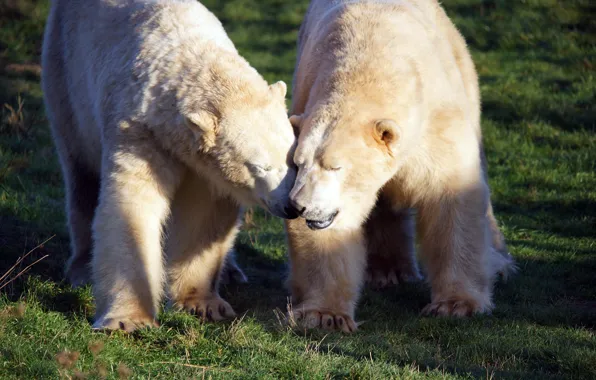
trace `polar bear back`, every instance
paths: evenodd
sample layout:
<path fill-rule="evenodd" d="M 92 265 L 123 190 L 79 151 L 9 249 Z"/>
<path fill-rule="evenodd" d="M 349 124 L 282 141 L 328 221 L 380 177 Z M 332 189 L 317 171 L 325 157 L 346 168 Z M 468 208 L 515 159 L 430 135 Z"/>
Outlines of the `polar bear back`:
<path fill-rule="evenodd" d="M 465 41 L 437 0 L 312 0 L 299 33 L 297 61 L 294 81 L 313 84 L 312 73 L 317 72 L 324 58 L 329 56 L 326 52 L 333 48 L 334 41 L 327 38 L 333 33 L 338 16 L 348 8 L 352 9 L 353 16 L 367 9 L 369 16 L 377 12 L 377 18 L 405 11 L 422 26 L 432 42 L 431 49 L 432 55 L 438 57 L 443 65 L 447 65 L 452 88 L 462 89 L 466 94 L 470 118 L 479 139 L 481 134 L 480 127 L 480 96 L 476 71 Z M 353 33 L 361 35 L 368 26 L 360 19 L 357 23 L 347 24 L 355 29 Z M 437 83 L 430 83 L 430 93 L 437 92 Z M 415 50 L 419 48 L 419 39 L 413 38 Z M 391 31 L 385 30 L 381 35 L 389 35 Z M 395 30 L 399 30 L 399 24 L 395 24 Z M 295 98 L 302 94 L 293 93 Z M 300 109 L 294 111 L 304 111 Z"/>
<path fill-rule="evenodd" d="M 90 1 L 83 6 L 62 0 L 54 0 L 49 18 L 42 59 L 45 65 L 52 66 L 51 75 L 43 77 L 46 94 L 72 106 L 72 123 L 58 127 L 75 129 L 61 132 L 76 142 L 89 160 L 89 165 L 97 168 L 100 162 L 102 141 L 106 139 L 113 120 L 133 119 L 151 111 L 147 108 L 161 103 L 152 87 L 157 84 L 165 88 L 176 86 L 167 82 L 182 76 L 181 55 L 191 51 L 195 52 L 206 45 L 236 53 L 236 49 L 223 28 L 220 21 L 200 3 L 190 0 L 132 0 L 128 1 L 100 0 Z"/>

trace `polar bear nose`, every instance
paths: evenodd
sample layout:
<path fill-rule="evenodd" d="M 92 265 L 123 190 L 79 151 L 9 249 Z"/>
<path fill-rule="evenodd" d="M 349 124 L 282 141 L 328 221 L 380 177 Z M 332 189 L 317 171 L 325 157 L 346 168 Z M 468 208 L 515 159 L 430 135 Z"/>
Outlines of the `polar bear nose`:
<path fill-rule="evenodd" d="M 295 219 L 300 215 L 296 209 L 292 206 L 290 206 L 284 208 L 284 212 L 286 216 L 286 219 Z"/>
<path fill-rule="evenodd" d="M 303 206 L 299 204 L 299 203 L 292 199 L 290 199 L 290 204 L 294 211 L 298 216 L 302 216 L 306 210 L 306 207 Z"/>

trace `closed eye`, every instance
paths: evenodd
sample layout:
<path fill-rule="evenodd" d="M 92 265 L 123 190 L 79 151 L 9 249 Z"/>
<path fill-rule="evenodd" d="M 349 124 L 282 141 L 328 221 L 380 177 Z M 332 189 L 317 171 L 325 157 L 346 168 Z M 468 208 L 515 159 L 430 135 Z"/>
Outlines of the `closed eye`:
<path fill-rule="evenodd" d="M 269 172 L 274 168 L 270 165 L 265 165 L 251 164 L 247 164 L 248 168 L 252 171 L 257 173 L 262 172 L 260 173 L 265 173 Z"/>
<path fill-rule="evenodd" d="M 342 169 L 342 167 L 338 166 L 336 167 L 325 167 L 324 170 L 331 171 L 338 171 Z"/>

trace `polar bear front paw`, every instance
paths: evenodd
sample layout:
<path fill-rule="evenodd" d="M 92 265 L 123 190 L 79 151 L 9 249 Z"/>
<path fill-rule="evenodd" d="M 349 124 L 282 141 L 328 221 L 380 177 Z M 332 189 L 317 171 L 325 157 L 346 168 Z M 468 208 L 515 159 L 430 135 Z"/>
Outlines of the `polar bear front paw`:
<path fill-rule="evenodd" d="M 143 328 L 160 327 L 157 321 L 151 317 L 138 315 L 140 316 L 131 316 L 115 317 L 99 318 L 94 324 L 92 329 L 102 331 L 121 330 L 129 333 Z"/>
<path fill-rule="evenodd" d="M 485 306 L 475 301 L 468 299 L 452 299 L 450 300 L 442 300 L 433 302 L 424 307 L 421 313 L 422 315 L 433 316 L 443 316 L 464 317 L 468 317 L 478 313 L 490 313 L 491 309 L 489 306 Z"/>
<path fill-rule="evenodd" d="M 90 281 L 90 270 L 87 262 L 80 260 L 69 262 L 65 271 L 67 279 L 73 288 L 81 287 L 87 285 Z"/>
<path fill-rule="evenodd" d="M 346 333 L 354 333 L 357 329 L 357 323 L 349 315 L 327 311 L 309 310 L 300 310 L 299 309 L 290 312 L 288 317 L 290 322 L 293 326 L 308 329 L 314 329 L 319 328 L 331 331 L 340 331 Z"/>
<path fill-rule="evenodd" d="M 232 318 L 236 316 L 236 314 L 230 304 L 218 296 L 214 296 L 206 299 L 194 298 L 186 299 L 180 306 L 180 308 L 195 316 L 205 321 L 219 321 L 228 318 Z"/>

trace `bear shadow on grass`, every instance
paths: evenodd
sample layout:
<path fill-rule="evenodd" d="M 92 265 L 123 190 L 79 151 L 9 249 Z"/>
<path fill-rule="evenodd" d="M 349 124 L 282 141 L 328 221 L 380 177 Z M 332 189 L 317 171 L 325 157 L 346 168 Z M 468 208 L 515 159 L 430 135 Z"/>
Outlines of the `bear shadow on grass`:
<path fill-rule="evenodd" d="M 1 291 L 9 301 L 15 302 L 21 300 L 26 303 L 28 297 L 32 296 L 44 310 L 62 313 L 68 318 L 72 318 L 76 315 L 90 316 L 92 308 L 89 296 L 85 289 L 74 289 L 64 280 L 64 265 L 69 253 L 69 245 L 68 236 L 64 233 L 59 233 L 48 241 L 42 246 L 36 247 L 53 234 L 44 227 L 32 222 L 23 221 L 11 216 L 0 216 L 0 225 L 2 229 L 0 236 L 0 245 L 3 249 L 0 258 L 0 277 L 10 271 L 18 260 L 26 254 L 31 251 L 28 257 L 12 270 L 10 274 L 3 279 L 3 284 L 7 284 Z M 43 259 L 18 277 L 17 275 L 38 259 Z"/>

